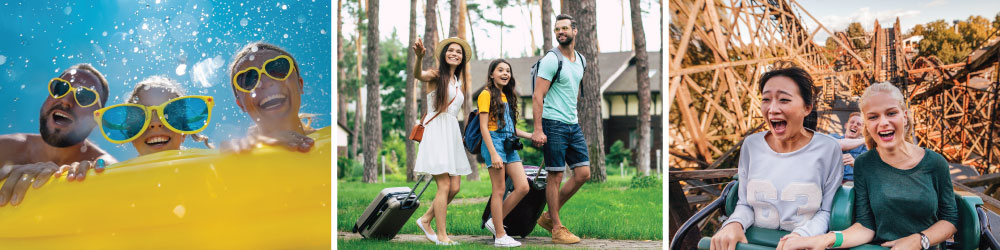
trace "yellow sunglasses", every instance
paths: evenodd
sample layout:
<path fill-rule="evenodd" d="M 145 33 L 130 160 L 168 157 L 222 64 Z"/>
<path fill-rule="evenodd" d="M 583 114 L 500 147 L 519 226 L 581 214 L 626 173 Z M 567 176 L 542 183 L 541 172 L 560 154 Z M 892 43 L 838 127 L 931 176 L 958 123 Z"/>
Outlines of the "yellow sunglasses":
<path fill-rule="evenodd" d="M 268 60 L 263 63 L 263 70 L 256 67 L 249 67 L 236 73 L 233 77 L 232 81 L 235 88 L 243 92 L 249 93 L 259 85 L 260 77 L 262 74 L 276 80 L 282 81 L 288 78 L 295 69 L 294 62 L 291 57 L 284 55 L 280 55 Z"/>
<path fill-rule="evenodd" d="M 94 117 L 101 129 L 102 134 L 109 141 L 115 143 L 124 143 L 136 139 L 144 133 L 150 123 L 153 111 L 158 112 L 160 121 L 170 130 L 180 134 L 195 134 L 207 128 L 211 117 L 211 111 L 214 105 L 213 97 L 208 96 L 185 96 L 176 98 L 155 106 L 149 106 L 137 104 L 119 104 L 100 109 L 94 112 Z"/>
<path fill-rule="evenodd" d="M 48 85 L 48 90 L 51 96 L 56 99 L 59 99 L 67 95 L 72 92 L 74 93 L 74 98 L 77 104 L 81 107 L 88 107 L 97 103 L 100 98 L 99 93 L 93 89 L 83 86 L 74 87 L 69 81 L 57 77 L 52 79 L 51 79 Z"/>

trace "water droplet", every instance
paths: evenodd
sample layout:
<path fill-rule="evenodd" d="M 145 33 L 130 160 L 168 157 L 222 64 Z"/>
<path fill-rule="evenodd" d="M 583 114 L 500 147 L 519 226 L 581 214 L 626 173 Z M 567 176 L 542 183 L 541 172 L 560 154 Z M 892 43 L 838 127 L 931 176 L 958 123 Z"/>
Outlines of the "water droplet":
<path fill-rule="evenodd" d="M 255 91 L 253 92 L 251 92 L 251 97 L 254 98 L 256 97 L 256 95 Z M 21 86 L 23 90 L 24 86 L 24 85 Z"/>
<path fill-rule="evenodd" d="M 249 56 L 249 60 L 252 61 L 256 60 L 255 59 L 255 55 L 250 54 L 252 55 Z M 255 46 L 254 48 L 256 48 Z"/>
<path fill-rule="evenodd" d="M 155 4 L 160 4 L 161 2 L 161 0 L 155 0 Z"/>
<path fill-rule="evenodd" d="M 137 53 L 139 49 L 137 48 L 139 47 L 134 47 L 133 50 L 134 53 Z"/>
<path fill-rule="evenodd" d="M 253 46 L 252 48 L 251 46 L 251 52 L 257 52 L 259 48 L 257 46 Z"/>
<path fill-rule="evenodd" d="M 282 10 L 287 10 L 287 5 L 284 4 L 281 6 Z"/>
<path fill-rule="evenodd" d="M 67 15 L 71 14 L 72 10 L 72 8 L 68 6 L 64 8 L 63 12 Z"/>
<path fill-rule="evenodd" d="M 326 33 L 325 29 L 321 29 L 320 32 L 320 33 L 325 35 Z"/>
<path fill-rule="evenodd" d="M 2 55 L 0 55 L 0 65 L 1 65 L 5 64 L 6 60 L 6 57 Z"/>
<path fill-rule="evenodd" d="M 248 24 L 248 19 L 246 18 L 242 18 L 240 21 L 240 26 L 243 27 L 247 26 Z"/>
<path fill-rule="evenodd" d="M 287 39 L 289 36 L 287 33 L 283 35 L 283 38 Z"/>
<path fill-rule="evenodd" d="M 147 23 L 143 23 L 141 27 L 141 29 L 145 30 L 149 30 L 149 27 Z"/>
<path fill-rule="evenodd" d="M 85 143 L 81 146 L 80 151 L 82 153 L 83 153 L 87 152 L 88 148 L 86 143 Z"/>
<path fill-rule="evenodd" d="M 175 72 L 178 76 L 182 76 L 186 73 L 187 65 L 185 64 L 181 64 L 176 67 Z"/>
<path fill-rule="evenodd" d="M 182 205 L 178 205 L 173 209 L 173 213 L 179 218 L 183 218 L 186 212 L 186 210 L 184 206 Z"/>
<path fill-rule="evenodd" d="M 20 86 L 21 91 L 22 90 L 27 86 L 23 84 L 21 85 Z"/>
<path fill-rule="evenodd" d="M 102 36 L 105 36 L 106 37 L 108 33 L 109 32 L 105 31 L 103 33 L 102 31 Z"/>

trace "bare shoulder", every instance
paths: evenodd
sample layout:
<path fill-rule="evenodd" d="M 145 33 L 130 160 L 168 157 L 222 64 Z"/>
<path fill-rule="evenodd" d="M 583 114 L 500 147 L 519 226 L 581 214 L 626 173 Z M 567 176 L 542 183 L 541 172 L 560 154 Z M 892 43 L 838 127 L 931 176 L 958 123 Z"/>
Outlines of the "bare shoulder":
<path fill-rule="evenodd" d="M 30 162 L 29 155 L 30 145 L 33 143 L 45 143 L 38 134 L 18 133 L 13 134 L 8 134 L 0 135 L 0 162 L 21 164 L 25 162 Z"/>

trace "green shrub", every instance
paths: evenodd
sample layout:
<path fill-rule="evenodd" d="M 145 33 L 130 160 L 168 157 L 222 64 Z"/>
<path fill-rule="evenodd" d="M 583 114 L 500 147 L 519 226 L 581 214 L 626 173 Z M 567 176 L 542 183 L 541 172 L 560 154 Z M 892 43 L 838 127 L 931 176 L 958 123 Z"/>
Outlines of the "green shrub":
<path fill-rule="evenodd" d="M 646 188 L 655 187 L 662 182 L 657 177 L 653 176 L 644 176 L 637 174 L 631 180 L 629 186 L 631 188 Z"/>
<path fill-rule="evenodd" d="M 350 180 L 361 179 L 363 172 L 363 168 L 362 164 L 355 160 L 344 157 L 338 157 L 337 169 L 338 173 L 338 179 L 343 179 Z"/>
<path fill-rule="evenodd" d="M 630 149 L 626 148 L 624 144 L 621 140 L 616 140 L 611 147 L 608 154 L 606 156 L 606 165 L 617 166 L 623 162 L 627 162 L 632 157 L 632 153 Z"/>

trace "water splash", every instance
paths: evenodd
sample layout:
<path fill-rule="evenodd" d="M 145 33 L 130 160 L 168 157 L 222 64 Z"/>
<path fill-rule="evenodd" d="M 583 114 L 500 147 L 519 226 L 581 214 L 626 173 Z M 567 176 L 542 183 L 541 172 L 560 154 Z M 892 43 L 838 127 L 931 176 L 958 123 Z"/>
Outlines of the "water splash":
<path fill-rule="evenodd" d="M 241 27 L 246 27 L 248 24 L 248 20 L 249 22 L 248 18 L 242 18 L 239 23 Z"/>
<path fill-rule="evenodd" d="M 182 64 L 184 63 L 180 64 L 176 67 L 175 72 L 178 76 L 183 76 L 186 72 L 187 68 L 187 64 Z"/>
<path fill-rule="evenodd" d="M 191 77 L 203 87 L 207 88 L 212 86 L 215 81 L 213 81 L 217 74 L 220 68 L 224 65 L 225 61 L 221 56 L 216 56 L 212 58 L 207 58 L 194 64 L 192 68 L 192 73 Z"/>

